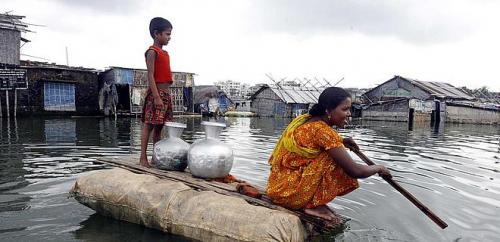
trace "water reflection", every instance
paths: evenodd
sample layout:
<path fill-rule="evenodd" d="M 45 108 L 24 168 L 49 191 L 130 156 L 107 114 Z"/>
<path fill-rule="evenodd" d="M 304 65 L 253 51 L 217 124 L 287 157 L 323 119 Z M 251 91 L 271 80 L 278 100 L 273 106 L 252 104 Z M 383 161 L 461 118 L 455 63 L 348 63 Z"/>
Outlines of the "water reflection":
<path fill-rule="evenodd" d="M 47 145 L 56 145 L 60 143 L 71 145 L 76 145 L 76 121 L 72 119 L 66 119 L 62 120 L 54 119 L 49 120 L 45 120 L 45 128 L 44 126 L 45 133 L 45 140 Z"/>
<path fill-rule="evenodd" d="M 445 230 L 441 230 L 408 201 L 377 176 L 361 180 L 361 188 L 344 197 L 339 197 L 330 205 L 340 213 L 352 218 L 347 227 L 336 233 L 326 235 L 320 240 L 351 241 L 432 241 L 473 240 L 496 241 L 500 239 L 500 182 L 500 131 L 498 126 L 451 124 L 435 127 L 415 123 L 410 131 L 406 123 L 363 121 L 352 125 L 357 128 L 340 130 L 342 135 L 354 138 L 367 156 L 375 162 L 389 166 L 397 181 L 451 226 Z M 82 118 L 72 119 L 50 118 L 28 118 L 0 119 L 0 240 L 22 241 L 39 240 L 41 234 L 47 239 L 65 241 L 78 240 L 93 241 L 112 240 L 112 235 L 128 241 L 169 239 L 177 241 L 185 239 L 170 236 L 144 227 L 102 217 L 71 199 L 66 199 L 67 191 L 77 177 L 105 167 L 93 162 L 97 156 L 137 156 L 140 151 L 141 122 L 134 118 L 109 119 L 105 118 Z M 234 118 L 215 119 L 204 118 L 180 118 L 175 121 L 188 124 L 182 135 L 183 139 L 190 143 L 205 136 L 201 121 L 225 122 L 228 126 L 219 137 L 234 149 L 235 159 L 231 174 L 265 188 L 269 171 L 268 159 L 281 133 L 289 123 L 291 119 L 253 118 Z M 364 163 L 352 153 L 352 157 L 359 163 Z M 151 155 L 151 144 L 148 150 Z"/>
<path fill-rule="evenodd" d="M 183 237 L 165 233 L 159 230 L 151 229 L 131 223 L 103 216 L 99 214 L 94 214 L 80 224 L 80 228 L 74 232 L 74 237 L 80 241 L 84 241 L 93 242 L 98 241 L 102 242 L 113 241 L 127 242 L 146 241 L 158 241 L 159 237 L 163 241 L 176 241 L 181 242 L 194 241 Z"/>
<path fill-rule="evenodd" d="M 384 145 L 377 145 L 367 153 L 372 157 L 376 157 L 379 163 L 387 165 L 393 170 L 397 172 L 396 179 L 434 210 L 438 211 L 441 217 L 452 221 L 447 231 L 454 231 L 458 234 L 463 234 L 460 229 L 478 228 L 479 224 L 466 226 L 463 225 L 478 220 L 486 222 L 488 226 L 495 226 L 492 217 L 476 213 L 476 219 L 472 219 L 473 212 L 467 216 L 462 212 L 455 210 L 460 207 L 471 207 L 475 208 L 484 206 L 486 211 L 498 214 L 499 202 L 492 197 L 498 197 L 499 187 L 493 180 L 498 179 L 498 173 L 481 171 L 481 169 L 488 168 L 495 171 L 494 165 L 498 170 L 498 164 L 494 161 L 499 145 L 499 131 L 497 126 L 448 125 L 441 133 L 437 134 L 424 128 L 406 132 L 395 123 L 391 126 L 372 124 L 367 132 L 361 132 L 357 131 L 352 133 L 357 139 L 367 143 L 377 138 L 382 138 L 381 143 L 385 138 L 390 141 Z M 411 213 L 406 214 L 398 208 L 398 214 L 414 220 L 415 214 Z M 429 224 L 429 221 L 422 220 L 422 224 Z M 419 225 L 412 230 L 420 230 Z M 397 197 L 389 199 L 393 202 Z M 391 151 L 398 151 L 392 155 Z M 369 133 L 375 131 L 375 135 Z M 421 233 L 425 234 L 422 229 Z"/>
<path fill-rule="evenodd" d="M 26 204 L 30 201 L 31 197 L 20 194 L 13 191 L 28 186 L 29 182 L 25 178 L 27 171 L 23 169 L 22 159 L 23 159 L 24 148 L 22 144 L 26 136 L 25 132 L 18 128 L 19 125 L 24 128 L 28 124 L 23 121 L 19 124 L 17 119 L 4 119 L 0 118 L 0 190 L 0 214 L 5 212 L 26 210 L 29 206 Z M 20 228 L 11 228 L 9 229 L 16 230 Z"/>

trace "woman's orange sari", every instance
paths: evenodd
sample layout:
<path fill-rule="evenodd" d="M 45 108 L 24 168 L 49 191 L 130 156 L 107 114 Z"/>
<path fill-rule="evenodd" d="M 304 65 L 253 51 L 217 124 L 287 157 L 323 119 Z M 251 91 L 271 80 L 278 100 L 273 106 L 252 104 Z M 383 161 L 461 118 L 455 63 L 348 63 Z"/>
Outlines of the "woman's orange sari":
<path fill-rule="evenodd" d="M 343 147 L 342 138 L 335 130 L 322 121 L 317 121 L 305 123 L 311 116 L 307 114 L 296 118 L 292 122 L 282 134 L 272 155 L 269 160 L 270 165 L 272 166 L 267 186 L 267 196 L 271 198 L 276 204 L 292 209 L 296 209 L 311 208 L 326 204 L 331 201 L 337 196 L 344 195 L 359 187 L 357 180 L 347 175 L 343 169 L 334 162 L 327 154 L 327 150 L 334 148 Z"/>

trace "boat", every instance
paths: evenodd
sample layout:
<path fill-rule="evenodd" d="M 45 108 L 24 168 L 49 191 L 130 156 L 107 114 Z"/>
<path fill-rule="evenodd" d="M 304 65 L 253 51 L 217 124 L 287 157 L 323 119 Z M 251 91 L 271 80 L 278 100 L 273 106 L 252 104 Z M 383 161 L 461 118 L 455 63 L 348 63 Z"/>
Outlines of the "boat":
<path fill-rule="evenodd" d="M 256 113 L 248 111 L 244 111 L 232 110 L 233 111 L 228 111 L 224 113 L 224 116 L 229 117 L 257 117 L 258 115 Z"/>

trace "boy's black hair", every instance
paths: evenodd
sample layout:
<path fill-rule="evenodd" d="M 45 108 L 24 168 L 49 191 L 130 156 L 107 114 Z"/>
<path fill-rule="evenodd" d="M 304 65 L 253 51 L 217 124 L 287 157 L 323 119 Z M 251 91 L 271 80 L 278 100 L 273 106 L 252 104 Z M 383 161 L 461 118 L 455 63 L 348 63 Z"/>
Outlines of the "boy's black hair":
<path fill-rule="evenodd" d="M 154 38 L 154 34 L 156 30 L 158 33 L 163 31 L 167 29 L 168 28 L 172 28 L 172 24 L 167 20 L 161 17 L 154 17 L 150 22 L 149 29 L 151 37 Z"/>

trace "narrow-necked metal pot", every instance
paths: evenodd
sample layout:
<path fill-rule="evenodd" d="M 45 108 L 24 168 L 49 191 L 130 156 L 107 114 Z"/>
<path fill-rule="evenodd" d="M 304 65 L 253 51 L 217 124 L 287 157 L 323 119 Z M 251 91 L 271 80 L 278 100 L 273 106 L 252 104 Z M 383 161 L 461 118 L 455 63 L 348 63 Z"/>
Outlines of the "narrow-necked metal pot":
<path fill-rule="evenodd" d="M 188 151 L 191 146 L 180 138 L 182 133 L 183 129 L 187 127 L 186 124 L 171 122 L 166 122 L 165 125 L 169 136 L 166 138 L 156 143 L 153 150 L 153 158 L 155 162 L 158 169 L 177 171 L 184 171 L 188 165 L 187 161 Z"/>
<path fill-rule="evenodd" d="M 220 134 L 225 126 L 225 124 L 214 122 L 202 122 L 201 124 L 205 127 L 206 139 L 196 140 L 191 146 L 188 153 L 188 161 L 189 169 L 193 176 L 203 178 L 221 178 L 227 176 L 232 168 L 234 156 L 231 147 L 218 139 Z"/>

